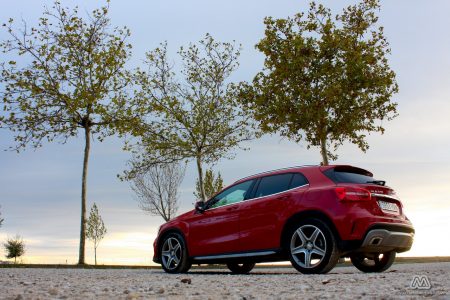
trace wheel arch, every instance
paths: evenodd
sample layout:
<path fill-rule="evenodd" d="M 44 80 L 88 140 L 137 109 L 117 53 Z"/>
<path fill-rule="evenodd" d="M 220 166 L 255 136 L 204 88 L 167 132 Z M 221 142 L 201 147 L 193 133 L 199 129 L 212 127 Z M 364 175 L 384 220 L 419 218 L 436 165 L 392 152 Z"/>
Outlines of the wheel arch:
<path fill-rule="evenodd" d="M 280 240 L 280 247 L 283 251 L 287 250 L 285 248 L 289 239 L 288 233 L 292 228 L 294 226 L 299 222 L 306 219 L 312 218 L 320 220 L 324 222 L 330 229 L 335 237 L 338 244 L 338 248 L 341 248 L 341 238 L 337 229 L 331 218 L 321 211 L 317 210 L 308 210 L 304 211 L 298 212 L 289 217 L 285 223 L 282 230 Z"/>
<path fill-rule="evenodd" d="M 174 227 L 169 227 L 159 234 L 157 241 L 157 246 L 158 256 L 161 248 L 161 243 L 167 235 L 172 234 L 170 233 L 175 233 L 179 234 L 183 237 L 185 245 L 186 245 L 186 250 L 189 254 L 189 249 L 187 243 L 186 235 L 184 233 L 180 228 Z"/>

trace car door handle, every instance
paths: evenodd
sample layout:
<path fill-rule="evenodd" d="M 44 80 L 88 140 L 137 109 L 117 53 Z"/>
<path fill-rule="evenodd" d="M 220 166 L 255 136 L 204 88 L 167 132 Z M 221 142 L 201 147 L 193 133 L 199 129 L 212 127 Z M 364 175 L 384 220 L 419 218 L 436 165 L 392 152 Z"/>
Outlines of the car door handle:
<path fill-rule="evenodd" d="M 290 195 L 283 195 L 281 196 L 278 197 L 274 199 L 278 200 L 284 200 L 288 199 Z"/>
<path fill-rule="evenodd" d="M 233 211 L 238 209 L 238 206 L 232 206 L 230 207 L 229 207 L 225 210 L 229 211 Z"/>

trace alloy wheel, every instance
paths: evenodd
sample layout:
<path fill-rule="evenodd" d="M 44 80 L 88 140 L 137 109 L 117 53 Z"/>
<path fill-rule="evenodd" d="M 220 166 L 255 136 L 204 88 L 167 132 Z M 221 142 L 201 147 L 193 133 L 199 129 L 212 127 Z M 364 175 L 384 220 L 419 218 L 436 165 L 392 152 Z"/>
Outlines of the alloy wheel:
<path fill-rule="evenodd" d="M 291 240 L 290 247 L 291 254 L 296 263 L 300 266 L 304 268 L 313 268 L 320 264 L 323 260 L 325 256 L 327 248 L 326 240 L 324 235 L 322 231 L 317 227 L 313 225 L 303 225 L 296 230 L 292 236 Z"/>
<path fill-rule="evenodd" d="M 176 269 L 180 262 L 182 257 L 182 250 L 180 242 L 176 239 L 176 238 L 172 237 L 166 240 L 163 245 L 162 250 L 162 263 L 165 265 L 163 266 L 169 270 L 173 270 Z"/>

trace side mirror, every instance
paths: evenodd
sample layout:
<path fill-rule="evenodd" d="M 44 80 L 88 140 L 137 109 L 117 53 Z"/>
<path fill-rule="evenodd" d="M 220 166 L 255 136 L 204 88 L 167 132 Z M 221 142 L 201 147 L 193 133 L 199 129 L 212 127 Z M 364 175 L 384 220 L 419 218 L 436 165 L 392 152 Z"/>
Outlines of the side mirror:
<path fill-rule="evenodd" d="M 206 206 L 205 202 L 201 201 L 197 201 L 195 204 L 195 209 L 196 211 L 201 213 L 205 211 L 206 207 Z"/>

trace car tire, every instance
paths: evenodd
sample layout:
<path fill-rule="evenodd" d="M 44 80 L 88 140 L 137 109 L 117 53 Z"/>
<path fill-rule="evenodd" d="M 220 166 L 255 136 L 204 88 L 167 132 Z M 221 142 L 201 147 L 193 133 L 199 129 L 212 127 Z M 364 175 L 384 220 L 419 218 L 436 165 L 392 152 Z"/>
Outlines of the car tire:
<path fill-rule="evenodd" d="M 160 252 L 160 259 L 162 267 L 166 273 L 184 273 L 188 271 L 191 267 L 191 263 L 189 258 L 185 241 L 182 235 L 178 233 L 174 232 L 166 235 L 163 239 L 161 243 Z"/>
<path fill-rule="evenodd" d="M 373 254 L 373 256 L 368 254 L 354 254 L 350 256 L 352 264 L 358 269 L 363 272 L 369 273 L 372 272 L 382 272 L 386 270 L 391 267 L 395 260 L 396 254 L 395 250 L 390 252 Z"/>
<path fill-rule="evenodd" d="M 254 268 L 255 264 L 256 263 L 244 263 L 240 264 L 236 263 L 227 263 L 227 266 L 232 273 L 239 274 L 246 274 L 248 273 Z"/>
<path fill-rule="evenodd" d="M 326 223 L 318 219 L 306 219 L 293 226 L 289 232 L 288 238 L 285 246 L 288 252 L 292 266 L 302 273 L 307 274 L 323 274 L 328 272 L 335 267 L 339 259 L 340 255 L 337 245 L 336 239 L 332 231 Z"/>

